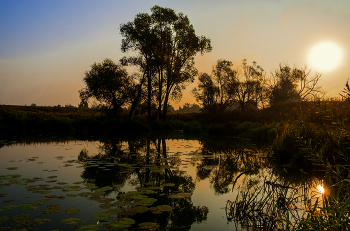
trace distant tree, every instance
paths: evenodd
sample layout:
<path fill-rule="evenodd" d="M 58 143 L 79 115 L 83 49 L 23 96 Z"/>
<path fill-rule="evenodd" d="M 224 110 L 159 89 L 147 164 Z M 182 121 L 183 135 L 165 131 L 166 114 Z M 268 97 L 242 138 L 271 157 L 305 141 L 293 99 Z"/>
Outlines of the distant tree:
<path fill-rule="evenodd" d="M 265 88 L 264 70 L 254 62 L 252 65 L 248 65 L 244 59 L 241 67 L 234 70 L 232 62 L 225 60 L 218 60 L 216 65 L 213 68 L 212 74 L 211 76 L 205 73 L 200 75 L 198 87 L 193 89 L 192 92 L 197 100 L 203 107 L 204 111 L 212 112 L 215 111 L 222 111 L 239 106 L 242 110 L 249 104 L 257 106 L 263 102 Z"/>
<path fill-rule="evenodd" d="M 182 108 L 181 105 L 178 110 L 178 112 L 184 113 L 199 112 L 200 112 L 201 109 L 199 105 L 197 104 L 192 104 L 192 105 L 188 103 L 185 103 Z"/>
<path fill-rule="evenodd" d="M 173 106 L 169 104 L 167 110 L 170 112 L 174 112 L 175 110 Z"/>
<path fill-rule="evenodd" d="M 196 99 L 203 107 L 204 111 L 212 112 L 217 110 L 222 111 L 226 110 L 233 105 L 234 101 L 234 96 L 237 91 L 239 84 L 237 77 L 237 72 L 232 69 L 233 64 L 229 61 L 225 60 L 218 60 L 216 65 L 213 68 L 211 76 L 206 73 L 201 74 L 199 78 L 199 83 L 198 88 L 194 88 L 192 91 Z"/>
<path fill-rule="evenodd" d="M 79 90 L 79 97 L 81 101 L 80 102 L 78 105 L 78 108 L 89 108 L 88 103 L 89 96 L 88 92 L 87 92 L 83 89 L 81 90 Z"/>
<path fill-rule="evenodd" d="M 86 83 L 86 88 L 80 91 L 79 93 L 83 102 L 87 98 L 92 97 L 101 103 L 106 105 L 107 109 L 112 109 L 114 113 L 118 113 L 123 105 L 124 105 L 130 101 L 133 94 L 134 85 L 132 79 L 132 77 L 128 75 L 127 71 L 122 66 L 115 63 L 111 59 L 106 59 L 101 63 L 94 63 L 91 67 L 90 71 L 85 72 L 84 82 Z"/>
<path fill-rule="evenodd" d="M 309 78 L 310 71 L 306 67 L 302 69 L 288 67 L 290 66 L 286 64 L 280 64 L 278 70 L 277 68 L 273 74 L 272 72 L 273 84 L 271 85 L 271 89 L 269 97 L 269 101 L 271 106 L 281 103 L 290 101 L 307 100 L 319 98 L 324 94 L 323 90 L 317 84 L 322 74 L 316 73 L 313 78 Z"/>
<path fill-rule="evenodd" d="M 138 92 L 141 92 L 141 85 L 147 80 L 148 120 L 150 118 L 152 99 L 153 95 L 156 95 L 159 118 L 165 119 L 167 111 L 167 107 L 169 99 L 178 99 L 182 96 L 181 92 L 186 87 L 186 83 L 193 82 L 194 76 L 198 73 L 194 66 L 194 57 L 199 51 L 201 54 L 211 51 L 210 40 L 203 36 L 197 36 L 193 27 L 190 23 L 188 18 L 181 13 L 177 14 L 172 9 L 155 6 L 151 8 L 152 15 L 145 13 L 136 15 L 134 21 L 121 25 L 120 32 L 124 38 L 122 41 L 122 51 L 125 52 L 131 50 L 137 52 L 137 56 L 123 59 L 130 64 L 138 65 L 144 74 L 141 82 L 140 80 L 140 87 Z M 136 97 L 135 104 L 139 101 L 140 97 Z"/>
<path fill-rule="evenodd" d="M 252 105 L 256 107 L 260 106 L 264 107 L 265 97 L 265 93 L 267 89 L 265 79 L 264 70 L 253 60 L 252 65 L 248 65 L 246 58 L 242 62 L 242 69 L 239 71 L 237 71 L 239 78 L 238 87 L 230 92 L 236 96 L 236 101 L 241 109 L 244 109 L 248 105 Z M 236 93 L 234 92 L 236 89 Z"/>

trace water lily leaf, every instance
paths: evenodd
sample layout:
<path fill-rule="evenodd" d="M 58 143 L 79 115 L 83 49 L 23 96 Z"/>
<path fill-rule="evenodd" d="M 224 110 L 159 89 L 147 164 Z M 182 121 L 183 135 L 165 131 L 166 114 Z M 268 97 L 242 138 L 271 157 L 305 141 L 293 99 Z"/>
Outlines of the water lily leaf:
<path fill-rule="evenodd" d="M 59 204 L 51 204 L 47 206 L 48 210 L 43 210 L 41 211 L 45 214 L 50 214 L 57 213 L 62 209 Z"/>
<path fill-rule="evenodd" d="M 143 222 L 145 223 L 140 223 L 139 226 L 140 229 L 155 229 L 159 227 L 160 226 L 156 223 L 150 222 Z"/>
<path fill-rule="evenodd" d="M 113 205 L 110 203 L 103 203 L 105 204 L 100 204 L 99 208 L 100 207 L 102 209 L 107 209 L 112 207 Z"/>
<path fill-rule="evenodd" d="M 91 224 L 89 225 L 83 226 L 78 229 L 78 231 L 95 231 L 100 230 L 101 227 L 99 225 L 95 224 Z"/>
<path fill-rule="evenodd" d="M 191 197 L 191 193 L 176 193 L 178 194 L 173 194 L 169 196 L 169 198 L 178 199 Z"/>
<path fill-rule="evenodd" d="M 106 213 L 111 214 L 119 214 L 123 212 L 124 210 L 121 208 L 113 208 L 115 209 L 110 209 L 106 211 Z"/>
<path fill-rule="evenodd" d="M 4 200 L 3 203 L 10 203 L 14 201 L 13 199 L 9 200 Z"/>
<path fill-rule="evenodd" d="M 82 197 L 87 197 L 91 195 L 91 193 L 89 192 L 84 192 L 77 194 Z"/>
<path fill-rule="evenodd" d="M 92 219 L 97 220 L 106 220 L 111 216 L 107 213 L 98 213 L 94 215 L 93 214 Z"/>
<path fill-rule="evenodd" d="M 11 209 L 19 207 L 19 205 L 8 205 L 1 208 L 6 210 L 7 209 Z"/>
<path fill-rule="evenodd" d="M 133 206 L 135 207 L 130 207 L 128 210 L 129 212 L 135 214 L 140 213 L 144 213 L 148 211 L 149 209 L 148 207 L 144 206 Z"/>
<path fill-rule="evenodd" d="M 127 201 L 118 201 L 114 203 L 113 202 L 113 206 L 119 207 L 128 205 L 131 203 Z"/>
<path fill-rule="evenodd" d="M 153 190 L 158 190 L 162 188 L 158 186 L 150 186 L 152 187 L 148 187 L 148 189 Z"/>
<path fill-rule="evenodd" d="M 97 192 L 104 192 L 110 190 L 112 190 L 114 188 L 110 186 L 104 186 L 106 187 L 99 188 L 94 191 Z"/>
<path fill-rule="evenodd" d="M 17 167 L 9 167 L 5 169 L 12 170 L 17 170 L 19 168 Z"/>
<path fill-rule="evenodd" d="M 118 221 L 116 221 L 110 224 L 112 227 L 119 228 L 127 228 L 134 224 L 135 224 L 135 220 L 134 220 L 130 218 L 123 218 Z"/>
<path fill-rule="evenodd" d="M 78 224 L 84 222 L 84 220 L 77 218 L 67 218 L 69 219 L 65 219 L 61 221 L 62 223 L 71 225 L 74 224 Z"/>
<path fill-rule="evenodd" d="M 41 225 L 51 222 L 51 220 L 49 219 L 42 218 L 39 218 L 31 220 L 31 223 L 34 225 Z"/>
<path fill-rule="evenodd" d="M 156 207 L 155 208 L 154 212 L 153 210 L 152 213 L 157 214 L 159 214 L 163 212 L 167 212 L 172 211 L 172 207 L 168 205 L 160 205 Z"/>
<path fill-rule="evenodd" d="M 56 176 L 48 176 L 47 178 L 51 179 L 56 178 L 58 177 Z"/>
<path fill-rule="evenodd" d="M 71 208 L 69 208 L 65 210 L 65 213 L 68 214 L 77 214 L 80 210 L 80 209 L 73 207 Z"/>
<path fill-rule="evenodd" d="M 0 218 L 0 224 L 7 222 L 9 219 L 9 217 L 7 216 L 3 216 L 1 217 Z"/>
<path fill-rule="evenodd" d="M 4 197 L 8 195 L 6 194 L 0 194 L 0 197 Z"/>
<path fill-rule="evenodd" d="M 67 197 L 75 197 L 79 196 L 79 194 L 66 194 Z"/>

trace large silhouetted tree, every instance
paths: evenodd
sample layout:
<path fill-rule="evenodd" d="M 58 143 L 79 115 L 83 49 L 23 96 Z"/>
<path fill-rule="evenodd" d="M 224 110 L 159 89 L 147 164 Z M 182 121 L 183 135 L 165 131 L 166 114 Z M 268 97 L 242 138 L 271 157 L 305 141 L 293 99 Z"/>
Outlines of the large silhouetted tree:
<path fill-rule="evenodd" d="M 127 71 L 119 65 L 110 60 L 111 59 L 106 59 L 101 63 L 95 63 L 91 66 L 91 70 L 85 72 L 84 82 L 86 83 L 86 87 L 79 91 L 82 102 L 86 102 L 87 98 L 91 97 L 106 105 L 110 109 L 111 109 L 116 113 L 118 113 L 122 106 L 130 101 L 133 94 L 133 84 L 132 77 L 128 75 Z"/>
<path fill-rule="evenodd" d="M 144 77 L 147 81 L 148 120 L 150 117 L 153 93 L 155 93 L 158 107 L 158 113 L 159 118 L 166 119 L 167 105 L 170 98 L 181 98 L 181 91 L 185 88 L 186 84 L 193 81 L 197 71 L 194 66 L 194 56 L 199 52 L 202 54 L 211 51 L 210 39 L 203 36 L 197 36 L 193 27 L 187 17 L 181 13 L 176 14 L 174 10 L 157 6 L 151 8 L 152 14 L 142 13 L 136 15 L 134 21 L 120 25 L 120 31 L 123 37 L 121 48 L 123 52 L 132 51 L 136 52 L 136 56 L 130 59 L 124 58 L 124 60 L 133 60 L 125 63 L 130 63 L 139 66 L 143 73 Z M 132 109 L 136 107 L 140 97 L 136 97 Z M 141 86 L 145 81 L 140 81 Z"/>

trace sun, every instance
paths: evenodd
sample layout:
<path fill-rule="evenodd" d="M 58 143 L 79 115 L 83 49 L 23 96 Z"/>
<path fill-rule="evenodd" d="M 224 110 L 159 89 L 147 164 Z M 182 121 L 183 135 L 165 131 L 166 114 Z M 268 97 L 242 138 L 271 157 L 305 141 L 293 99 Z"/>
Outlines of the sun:
<path fill-rule="evenodd" d="M 322 42 L 317 44 L 310 49 L 308 56 L 308 60 L 311 67 L 318 71 L 326 72 L 327 71 L 331 71 L 335 69 L 341 64 L 343 57 L 343 50 L 336 44 L 332 42 Z"/>

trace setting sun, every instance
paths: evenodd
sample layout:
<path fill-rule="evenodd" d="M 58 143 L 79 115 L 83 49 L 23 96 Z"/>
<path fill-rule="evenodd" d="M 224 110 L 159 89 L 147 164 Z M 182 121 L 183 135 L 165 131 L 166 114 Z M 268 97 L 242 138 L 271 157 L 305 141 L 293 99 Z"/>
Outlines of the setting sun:
<path fill-rule="evenodd" d="M 332 42 L 323 42 L 317 44 L 313 46 L 308 55 L 308 59 L 310 64 L 312 68 L 314 68 L 318 71 L 331 71 L 338 67 L 340 64 L 342 60 L 343 56 L 343 52 L 341 48 L 336 44 Z"/>

